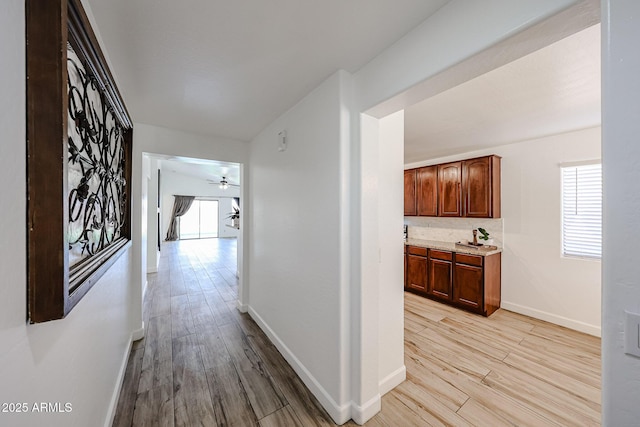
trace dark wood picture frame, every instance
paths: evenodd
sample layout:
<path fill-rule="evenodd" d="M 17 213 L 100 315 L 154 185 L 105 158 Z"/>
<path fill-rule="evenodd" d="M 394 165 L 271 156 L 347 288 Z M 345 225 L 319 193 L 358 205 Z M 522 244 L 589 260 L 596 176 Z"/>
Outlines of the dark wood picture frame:
<path fill-rule="evenodd" d="M 27 75 L 26 98 L 27 132 L 28 296 L 28 320 L 34 323 L 64 318 L 106 271 L 131 246 L 131 192 L 132 122 L 123 102 L 80 0 L 26 0 L 26 69 Z M 69 105 L 67 63 L 67 42 L 72 46 L 87 72 L 91 74 L 112 114 L 123 130 L 124 176 L 122 203 L 124 218 L 119 237 L 99 252 L 76 264 L 70 269 L 67 230 L 69 218 L 68 195 L 68 165 L 69 151 L 67 143 L 68 109 Z"/>

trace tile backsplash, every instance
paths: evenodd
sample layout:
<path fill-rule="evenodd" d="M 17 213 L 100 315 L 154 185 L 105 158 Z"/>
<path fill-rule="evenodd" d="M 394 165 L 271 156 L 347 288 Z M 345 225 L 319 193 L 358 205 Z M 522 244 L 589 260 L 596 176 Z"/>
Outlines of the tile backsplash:
<path fill-rule="evenodd" d="M 473 238 L 472 230 L 480 227 L 486 230 L 494 240 L 493 244 L 499 247 L 503 247 L 503 219 L 446 218 L 436 217 L 404 217 L 404 224 L 408 225 L 408 237 L 418 239 L 448 242 L 467 241 L 471 241 Z"/>

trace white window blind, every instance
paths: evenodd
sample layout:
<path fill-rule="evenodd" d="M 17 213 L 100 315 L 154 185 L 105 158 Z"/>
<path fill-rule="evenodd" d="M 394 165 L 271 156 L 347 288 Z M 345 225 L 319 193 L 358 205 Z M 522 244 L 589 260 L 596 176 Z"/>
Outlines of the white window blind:
<path fill-rule="evenodd" d="M 570 256 L 592 258 L 601 258 L 602 248 L 602 171 L 601 164 L 591 164 L 578 166 L 562 167 L 562 247 L 563 255 Z"/>

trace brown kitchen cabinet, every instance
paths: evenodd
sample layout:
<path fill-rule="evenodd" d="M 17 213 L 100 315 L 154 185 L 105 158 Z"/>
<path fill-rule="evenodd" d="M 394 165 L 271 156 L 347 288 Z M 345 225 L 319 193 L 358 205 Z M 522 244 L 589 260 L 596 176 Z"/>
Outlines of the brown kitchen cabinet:
<path fill-rule="evenodd" d="M 438 216 L 443 217 L 458 217 L 462 216 L 462 197 L 461 190 L 462 162 L 451 162 L 453 163 L 442 164 L 437 166 L 438 174 Z"/>
<path fill-rule="evenodd" d="M 416 169 L 409 170 L 404 170 L 404 216 L 415 216 L 417 212 L 416 211 Z"/>
<path fill-rule="evenodd" d="M 407 247 L 405 244 L 404 249 L 404 289 L 407 290 Z"/>
<path fill-rule="evenodd" d="M 462 173 L 461 177 L 463 204 L 463 216 L 477 218 L 499 218 L 501 214 L 500 183 L 500 157 L 494 155 L 462 161 Z"/>
<path fill-rule="evenodd" d="M 405 289 L 413 291 L 422 294 L 427 294 L 427 248 L 412 246 L 407 246 L 406 262 Z"/>
<path fill-rule="evenodd" d="M 438 209 L 438 167 L 435 165 L 420 168 L 416 170 L 416 194 L 417 216 L 437 216 Z"/>
<path fill-rule="evenodd" d="M 501 253 L 484 256 L 459 253 L 413 246 L 407 246 L 405 256 L 405 289 L 423 296 L 479 314 L 489 316 L 500 307 L 501 297 Z"/>
<path fill-rule="evenodd" d="M 454 274 L 456 279 L 456 286 L 453 295 L 453 302 L 475 312 L 480 312 L 483 304 L 483 279 L 484 273 L 482 257 L 480 256 L 458 254 L 456 258 Z"/>
<path fill-rule="evenodd" d="M 501 157 L 494 155 L 442 164 L 423 167 L 404 171 L 404 216 L 428 216 L 451 217 L 489 218 L 499 218 L 501 214 L 501 195 L 500 191 Z"/>
<path fill-rule="evenodd" d="M 501 288 L 500 284 L 501 254 L 497 253 L 489 256 L 482 256 L 462 254 L 456 254 L 455 258 L 453 295 L 452 302 L 459 307 L 487 316 L 496 311 L 500 306 L 500 298 Z"/>
<path fill-rule="evenodd" d="M 435 250 L 431 249 L 428 256 L 428 269 L 429 273 L 427 291 L 430 296 L 440 300 L 450 300 L 452 296 L 453 274 L 453 252 Z"/>

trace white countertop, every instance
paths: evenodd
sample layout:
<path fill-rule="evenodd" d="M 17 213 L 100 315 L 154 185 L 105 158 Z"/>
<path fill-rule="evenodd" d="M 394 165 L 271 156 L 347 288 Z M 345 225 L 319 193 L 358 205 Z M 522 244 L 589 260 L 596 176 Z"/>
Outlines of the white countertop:
<path fill-rule="evenodd" d="M 503 252 L 502 249 L 494 246 L 486 247 L 479 247 L 477 248 L 459 245 L 453 242 L 446 242 L 427 240 L 409 238 L 405 240 L 405 245 L 415 246 L 448 251 L 467 254 L 476 255 L 487 256 Z"/>

